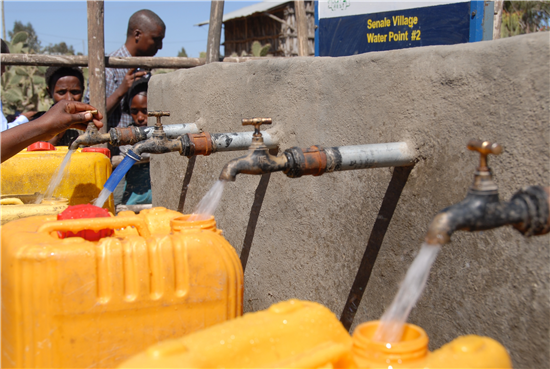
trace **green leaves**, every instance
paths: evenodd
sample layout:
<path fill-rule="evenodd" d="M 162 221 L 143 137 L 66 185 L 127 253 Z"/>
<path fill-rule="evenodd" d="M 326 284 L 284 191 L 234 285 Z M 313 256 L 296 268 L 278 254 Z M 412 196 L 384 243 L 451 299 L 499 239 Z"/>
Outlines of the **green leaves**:
<path fill-rule="evenodd" d="M 22 31 L 17 33 L 12 37 L 11 44 L 14 45 L 18 43 L 26 43 L 28 36 L 27 32 Z M 14 52 L 12 51 L 11 51 L 12 53 Z"/>

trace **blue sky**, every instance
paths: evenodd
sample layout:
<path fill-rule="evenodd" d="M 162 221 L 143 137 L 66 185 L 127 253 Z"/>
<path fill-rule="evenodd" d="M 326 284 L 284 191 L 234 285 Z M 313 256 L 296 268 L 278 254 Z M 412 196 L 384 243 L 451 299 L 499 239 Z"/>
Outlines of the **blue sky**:
<path fill-rule="evenodd" d="M 115 51 L 125 42 L 128 19 L 135 11 L 145 8 L 152 10 L 160 16 L 168 27 L 163 44 L 163 49 L 158 52 L 157 56 L 167 57 L 176 56 L 183 45 L 189 57 L 198 57 L 200 52 L 206 50 L 208 26 L 197 27 L 193 25 L 210 18 L 210 1 L 113 1 L 107 0 L 105 4 L 105 44 L 106 54 Z M 5 0 L 4 5 L 6 28 L 6 34 L 13 29 L 14 22 L 18 20 L 26 24 L 30 22 L 33 26 L 43 47 L 63 41 L 72 46 L 76 52 L 87 52 L 87 18 L 86 11 L 87 7 L 85 1 L 37 1 Z M 261 1 L 237 1 L 225 0 L 224 14 Z M 223 45 L 220 51 L 224 54 Z"/>

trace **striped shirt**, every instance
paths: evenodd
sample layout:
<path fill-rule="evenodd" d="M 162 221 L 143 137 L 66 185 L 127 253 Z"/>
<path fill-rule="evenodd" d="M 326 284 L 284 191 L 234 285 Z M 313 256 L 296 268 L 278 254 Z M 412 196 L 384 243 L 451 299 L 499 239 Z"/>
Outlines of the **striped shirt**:
<path fill-rule="evenodd" d="M 129 69 L 125 69 L 105 68 L 106 96 L 107 97 L 111 96 L 124 80 L 125 76 Z M 123 97 L 119 104 L 109 113 L 107 121 L 108 129 L 115 127 L 128 127 L 133 121 L 131 115 L 127 114 L 122 111 L 122 107 L 125 99 Z M 108 55 L 110 56 L 125 57 L 132 57 L 132 56 L 124 45 L 122 47 Z M 89 81 L 88 83 L 88 88 L 83 102 L 89 103 Z"/>

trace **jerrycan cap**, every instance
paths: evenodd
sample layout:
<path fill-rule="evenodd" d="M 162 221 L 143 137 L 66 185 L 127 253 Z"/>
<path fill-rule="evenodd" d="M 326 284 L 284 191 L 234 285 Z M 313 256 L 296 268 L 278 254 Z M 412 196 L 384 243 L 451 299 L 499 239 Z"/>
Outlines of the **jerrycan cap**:
<path fill-rule="evenodd" d="M 55 151 L 56 147 L 50 143 L 42 141 L 39 141 L 34 143 L 27 147 L 27 151 Z"/>
<path fill-rule="evenodd" d="M 91 218 L 110 217 L 108 210 L 89 204 L 78 205 L 70 206 L 61 213 L 57 215 L 57 220 L 80 219 Z M 102 238 L 111 236 L 113 233 L 113 229 L 103 229 L 97 232 L 92 230 L 83 230 L 76 233 L 69 231 L 58 231 L 58 234 L 61 239 L 72 237 L 81 237 L 89 241 L 97 241 Z"/>
<path fill-rule="evenodd" d="M 108 148 L 98 147 L 86 147 L 81 150 L 81 152 L 94 152 L 101 153 L 105 155 L 110 159 L 111 157 L 111 153 L 109 149 Z"/>

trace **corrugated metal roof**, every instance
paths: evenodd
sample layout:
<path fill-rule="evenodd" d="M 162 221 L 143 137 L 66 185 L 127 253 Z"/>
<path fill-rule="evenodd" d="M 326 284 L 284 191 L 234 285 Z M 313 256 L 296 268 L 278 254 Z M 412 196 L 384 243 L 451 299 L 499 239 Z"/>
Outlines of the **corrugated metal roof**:
<path fill-rule="evenodd" d="M 255 13 L 264 12 L 281 5 L 290 2 L 289 0 L 284 1 L 266 0 L 262 1 L 264 2 L 254 4 L 226 14 L 223 17 L 223 22 L 234 19 L 244 17 L 251 15 Z M 202 26 L 210 23 L 208 21 L 204 21 L 202 22 L 195 25 L 197 26 Z"/>

